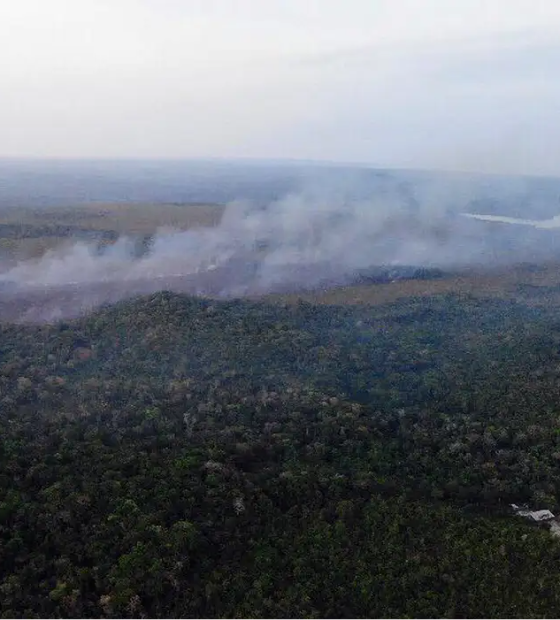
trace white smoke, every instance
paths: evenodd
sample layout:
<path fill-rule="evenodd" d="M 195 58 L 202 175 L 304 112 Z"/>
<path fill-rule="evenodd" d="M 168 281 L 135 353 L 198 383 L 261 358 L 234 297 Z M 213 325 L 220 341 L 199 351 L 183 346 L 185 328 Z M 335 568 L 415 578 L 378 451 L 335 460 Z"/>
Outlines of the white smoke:
<path fill-rule="evenodd" d="M 338 265 L 341 271 L 364 268 L 374 264 L 422 263 L 433 262 L 445 252 L 446 239 L 437 237 L 438 228 L 450 232 L 451 223 L 445 220 L 445 214 L 432 209 L 413 213 L 394 201 L 341 202 L 332 200 L 316 201 L 304 195 L 291 195 L 265 208 L 257 208 L 247 203 L 236 202 L 227 206 L 221 223 L 218 227 L 183 231 L 160 231 L 155 235 L 147 255 L 141 258 L 135 257 L 133 240 L 125 237 L 101 251 L 93 245 L 80 242 L 68 248 L 48 252 L 39 260 L 21 262 L 4 275 L 4 279 L 15 281 L 23 285 L 53 285 L 148 278 L 197 273 L 223 265 L 233 259 L 250 258 L 259 262 L 261 278 L 278 267 L 326 264 Z"/>
<path fill-rule="evenodd" d="M 456 268 L 464 265 L 487 264 L 489 260 L 518 260 L 523 257 L 511 241 L 510 231 L 489 230 L 485 223 L 457 216 L 470 202 L 469 192 L 454 183 L 452 192 L 445 183 L 427 183 L 412 196 L 389 187 L 387 191 L 379 191 L 369 198 L 356 197 L 350 178 L 347 187 L 332 188 L 327 181 L 302 193 L 289 195 L 264 207 L 241 201 L 228 204 L 219 226 L 182 231 L 165 229 L 158 231 L 145 254 L 138 258 L 133 239 L 123 237 L 114 244 L 102 249 L 82 242 L 46 253 L 41 259 L 23 261 L 3 273 L 1 281 L 17 286 L 20 291 L 40 287 L 80 286 L 83 296 L 88 286 L 107 284 L 113 286 L 111 300 L 142 292 L 175 287 L 180 277 L 185 279 L 182 291 L 220 295 L 237 295 L 268 292 L 289 287 L 310 287 L 327 282 L 336 283 L 351 280 L 353 274 L 373 267 L 402 265 L 427 267 Z M 97 287 L 95 295 L 89 294 L 90 306 L 105 302 L 103 288 Z M 532 245 L 527 255 L 535 251 Z"/>

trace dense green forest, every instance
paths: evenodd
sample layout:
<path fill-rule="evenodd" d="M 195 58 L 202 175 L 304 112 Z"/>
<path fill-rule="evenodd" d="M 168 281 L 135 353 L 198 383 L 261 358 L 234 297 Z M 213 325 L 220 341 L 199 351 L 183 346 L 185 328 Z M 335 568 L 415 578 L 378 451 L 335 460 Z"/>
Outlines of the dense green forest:
<path fill-rule="evenodd" d="M 454 295 L 405 300 L 378 307 L 219 301 L 162 293 L 106 308 L 76 321 L 40 326 L 0 325 L 0 608 L 3 617 L 556 617 L 560 608 L 560 539 L 510 514 L 509 502 L 556 510 L 560 507 L 560 322 L 556 308 Z"/>

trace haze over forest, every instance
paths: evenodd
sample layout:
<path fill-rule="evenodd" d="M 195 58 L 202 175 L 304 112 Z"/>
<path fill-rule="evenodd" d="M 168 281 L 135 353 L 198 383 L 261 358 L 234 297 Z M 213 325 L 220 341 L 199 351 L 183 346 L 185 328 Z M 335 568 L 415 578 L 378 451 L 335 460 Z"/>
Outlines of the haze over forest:
<path fill-rule="evenodd" d="M 555 178 L 376 169 L 371 167 L 297 162 L 181 161 L 50 161 L 4 160 L 0 165 L 5 210 L 0 230 L 7 237 L 0 255 L 0 283 L 4 293 L 3 316 L 50 320 L 79 314 L 102 304 L 159 290 L 172 290 L 222 298 L 323 289 L 361 281 L 379 282 L 412 277 L 422 268 L 451 274 L 474 268 L 480 271 L 522 263 L 550 262 L 559 259 L 557 228 L 540 229 L 476 221 L 462 216 L 464 212 L 505 215 L 539 220 L 557 216 L 560 181 Z M 27 244 L 44 244 L 44 252 L 30 257 L 16 250 L 14 237 L 28 238 Z M 151 225 L 133 232 L 150 212 Z M 164 226 L 170 210 L 180 218 Z M 120 213 L 117 230 L 110 223 Z"/>
<path fill-rule="evenodd" d="M 0 1 L 0 581 L 0 617 L 129 618 L 558 617 L 560 606 L 560 89 L 560 2 L 548 0 L 48 0 Z"/>

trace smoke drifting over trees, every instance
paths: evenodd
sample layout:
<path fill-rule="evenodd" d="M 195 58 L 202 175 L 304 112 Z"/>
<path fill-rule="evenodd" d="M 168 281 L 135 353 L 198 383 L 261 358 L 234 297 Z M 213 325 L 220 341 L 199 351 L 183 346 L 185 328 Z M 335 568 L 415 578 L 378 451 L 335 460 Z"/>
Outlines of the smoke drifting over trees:
<path fill-rule="evenodd" d="M 47 289 L 74 287 L 77 291 L 71 296 L 76 307 L 96 305 L 145 292 L 168 289 L 223 297 L 265 293 L 346 283 L 376 270 L 415 267 L 447 270 L 548 259 L 556 257 L 557 233 L 553 230 L 536 230 L 463 218 L 460 213 L 469 209 L 503 211 L 520 203 L 519 192 L 494 193 L 468 178 L 429 180 L 414 183 L 403 177 L 378 175 L 374 185 L 364 185 L 363 174 L 339 174 L 332 178 L 325 172 L 309 182 L 302 191 L 290 193 L 276 201 L 230 201 L 218 226 L 185 230 L 158 230 L 139 257 L 136 239 L 122 236 L 115 244 L 101 247 L 82 241 L 46 253 L 41 259 L 23 261 L 3 272 L 1 282 L 6 294 L 12 289 L 19 296 Z"/>

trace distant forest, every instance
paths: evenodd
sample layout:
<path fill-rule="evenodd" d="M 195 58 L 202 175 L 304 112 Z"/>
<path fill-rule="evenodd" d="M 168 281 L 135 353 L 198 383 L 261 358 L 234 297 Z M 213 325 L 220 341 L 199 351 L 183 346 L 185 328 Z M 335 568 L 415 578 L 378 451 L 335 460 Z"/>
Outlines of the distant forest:
<path fill-rule="evenodd" d="M 392 170 L 363 165 L 289 161 L 197 160 L 27 160 L 0 159 L 0 209 L 8 207 L 50 207 L 73 206 L 95 202 L 192 203 L 225 203 L 238 199 L 249 200 L 259 203 L 269 203 L 291 194 L 307 190 L 318 191 L 343 191 L 350 200 L 368 200 L 373 195 L 383 194 L 415 209 L 421 203 L 448 196 L 451 208 L 506 214 L 525 218 L 528 213 L 537 218 L 551 217 L 559 213 L 560 178 L 481 175 L 436 171 Z"/>

